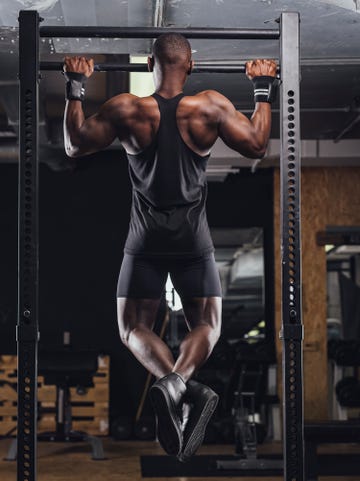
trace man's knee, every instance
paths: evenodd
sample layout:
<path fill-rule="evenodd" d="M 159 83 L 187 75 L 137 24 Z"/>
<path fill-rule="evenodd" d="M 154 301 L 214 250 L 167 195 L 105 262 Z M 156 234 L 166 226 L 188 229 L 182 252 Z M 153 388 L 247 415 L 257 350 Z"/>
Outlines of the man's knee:
<path fill-rule="evenodd" d="M 128 346 L 129 341 L 132 331 L 135 329 L 136 325 L 136 318 L 133 314 L 128 312 L 125 310 L 121 312 L 118 311 L 118 323 L 120 338 L 122 342 L 125 346 Z"/>
<path fill-rule="evenodd" d="M 212 325 L 210 330 L 210 334 L 213 346 L 214 345 L 218 342 L 221 334 L 221 318 L 220 320 Z"/>
<path fill-rule="evenodd" d="M 122 342 L 125 346 L 128 346 L 128 344 L 131 332 L 132 329 L 128 326 L 125 326 L 119 322 L 119 328 L 120 338 Z"/>
<path fill-rule="evenodd" d="M 120 337 L 123 344 L 128 347 L 131 337 L 136 336 L 142 336 L 146 335 L 151 331 L 146 325 L 142 324 L 138 324 L 134 325 L 125 325 L 127 326 L 122 325 L 119 330 L 120 330 Z"/>
<path fill-rule="evenodd" d="M 137 330 L 152 330 L 156 316 L 159 303 L 159 300 L 147 299 L 139 299 L 117 298 L 117 311 L 118 323 L 121 341 L 127 346 L 131 335 Z"/>
<path fill-rule="evenodd" d="M 202 331 L 202 336 L 203 336 L 208 340 L 210 348 L 212 349 L 218 341 L 220 337 L 221 333 L 221 319 L 217 320 L 219 321 L 215 321 L 212 318 L 211 322 L 206 320 L 203 320 L 198 323 L 194 326 L 191 330 L 194 328 L 200 328 Z"/>
<path fill-rule="evenodd" d="M 222 316 L 221 313 L 221 305 L 219 305 L 217 298 L 215 302 L 210 304 L 209 308 L 205 310 L 204 320 L 207 325 L 211 328 L 211 336 L 215 344 L 219 340 L 221 333 Z"/>

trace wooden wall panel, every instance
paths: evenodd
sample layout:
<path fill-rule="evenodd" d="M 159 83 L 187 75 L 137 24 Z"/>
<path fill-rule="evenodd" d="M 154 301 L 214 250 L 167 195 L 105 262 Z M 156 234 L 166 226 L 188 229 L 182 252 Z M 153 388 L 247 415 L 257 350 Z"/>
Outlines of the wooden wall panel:
<path fill-rule="evenodd" d="M 325 230 L 326 226 L 333 225 L 345 226 L 360 225 L 360 168 L 302 168 L 301 206 L 302 212 L 302 273 L 303 295 L 303 319 L 305 331 L 304 352 L 305 420 L 327 419 L 327 355 L 326 348 L 327 344 L 326 315 L 326 259 L 324 247 L 316 246 L 316 232 Z M 274 219 L 275 253 L 275 316 L 276 332 L 280 330 L 281 325 L 280 242 L 279 224 L 280 220 L 280 184 L 279 169 L 274 173 Z M 279 373 L 281 369 L 281 343 L 277 339 L 277 352 Z"/>

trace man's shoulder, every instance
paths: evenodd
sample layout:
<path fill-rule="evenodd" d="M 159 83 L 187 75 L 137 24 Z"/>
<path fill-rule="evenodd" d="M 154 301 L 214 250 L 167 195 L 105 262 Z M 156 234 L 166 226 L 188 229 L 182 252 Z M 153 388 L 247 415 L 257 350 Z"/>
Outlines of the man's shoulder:
<path fill-rule="evenodd" d="M 207 105 L 212 106 L 216 105 L 220 106 L 223 102 L 228 102 L 228 99 L 217 90 L 207 90 L 201 91 L 194 95 L 186 97 L 191 103 L 198 104 L 206 106 Z"/>
<path fill-rule="evenodd" d="M 128 106 L 134 105 L 135 106 L 142 98 L 137 96 L 130 93 L 121 93 L 109 99 L 106 103 L 109 105 L 120 107 L 123 106 L 130 107 Z"/>
<path fill-rule="evenodd" d="M 229 100 L 219 92 L 215 90 L 205 90 L 197 93 L 194 95 L 184 97 L 184 105 L 191 114 L 196 115 L 204 115 L 207 117 L 213 118 L 213 117 L 217 118 L 221 111 L 225 109 L 227 104 Z"/>
<path fill-rule="evenodd" d="M 124 118 L 136 116 L 142 112 L 143 112 L 154 106 L 154 101 L 152 97 L 139 97 L 135 95 L 128 93 L 123 93 L 110 98 L 103 106 L 106 111 L 122 118 Z"/>
<path fill-rule="evenodd" d="M 211 101 L 212 100 L 214 100 L 226 98 L 226 97 L 216 90 L 210 89 L 207 90 L 201 91 L 194 95 L 194 97 L 205 98 Z"/>

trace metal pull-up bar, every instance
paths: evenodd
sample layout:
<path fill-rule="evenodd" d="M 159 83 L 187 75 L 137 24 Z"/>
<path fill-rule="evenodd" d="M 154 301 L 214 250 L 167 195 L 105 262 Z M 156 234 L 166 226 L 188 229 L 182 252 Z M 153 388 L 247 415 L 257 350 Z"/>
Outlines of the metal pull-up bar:
<path fill-rule="evenodd" d="M 279 39 L 280 47 L 281 80 L 280 95 L 281 149 L 280 157 L 281 213 L 281 240 L 280 244 L 282 279 L 283 397 L 284 407 L 283 437 L 284 447 L 284 481 L 304 481 L 303 408 L 302 341 L 303 337 L 301 296 L 300 187 L 300 108 L 299 13 L 287 12 L 281 13 L 279 29 L 164 28 L 142 27 L 103 27 L 41 26 L 38 11 L 20 11 L 19 24 L 20 133 L 19 190 L 19 255 L 17 345 L 18 349 L 18 428 L 17 441 L 18 463 L 17 481 L 36 481 L 37 399 L 37 352 L 39 335 L 38 322 L 38 260 L 38 203 L 39 197 L 38 160 L 38 87 L 41 70 L 62 70 L 62 62 L 40 62 L 39 37 L 72 38 L 155 38 L 164 33 L 173 32 L 195 39 L 249 39 L 260 40 Z M 245 65 L 215 65 L 197 66 L 197 72 L 245 72 Z M 146 65 L 130 64 L 98 64 L 96 70 L 146 71 Z M 239 462 L 233 469 L 242 469 Z"/>
<path fill-rule="evenodd" d="M 245 64 L 216 64 L 212 65 L 206 64 L 195 64 L 195 66 L 191 73 L 245 73 L 246 69 Z M 94 65 L 94 71 L 100 72 L 113 71 L 138 72 L 149 72 L 148 69 L 147 64 L 143 63 L 120 63 L 118 64 L 104 63 Z M 59 71 L 63 70 L 63 62 L 51 62 L 45 61 L 40 63 L 40 69 L 46 71 Z"/>
<path fill-rule="evenodd" d="M 40 37 L 75 38 L 136 38 L 147 39 L 156 38 L 162 34 L 170 32 L 180 34 L 188 38 L 197 39 L 257 39 L 261 40 L 272 39 L 280 39 L 280 29 L 237 29 L 215 28 L 180 28 L 158 27 L 113 27 L 75 26 L 45 26 L 40 28 Z"/>

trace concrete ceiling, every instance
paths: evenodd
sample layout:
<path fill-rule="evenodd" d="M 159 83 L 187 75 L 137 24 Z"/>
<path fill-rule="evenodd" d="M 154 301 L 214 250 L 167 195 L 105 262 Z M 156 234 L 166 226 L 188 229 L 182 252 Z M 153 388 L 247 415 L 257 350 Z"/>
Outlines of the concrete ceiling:
<path fill-rule="evenodd" d="M 17 43 L 18 39 L 17 24 L 18 10 L 26 8 L 34 8 L 40 11 L 44 21 L 42 25 L 151 26 L 181 27 L 276 28 L 275 21 L 282 11 L 299 11 L 301 18 L 301 35 L 302 79 L 301 83 L 302 137 L 309 140 L 334 139 L 341 133 L 344 139 L 360 139 L 360 0 L 291 0 L 75 0 L 0 0 L 0 134 L 0 158 L 6 158 L 1 152 L 5 144 L 13 145 L 17 122 Z M 54 39 L 41 41 L 41 55 L 44 60 L 62 59 L 64 53 L 106 54 L 106 59 L 112 61 L 122 55 L 149 54 L 152 40 L 94 39 Z M 245 59 L 263 57 L 278 58 L 278 41 L 191 40 L 195 61 L 241 61 Z M 185 92 L 191 94 L 203 89 L 213 88 L 228 96 L 238 109 L 250 114 L 253 107 L 251 85 L 243 74 L 198 74 L 190 77 Z M 63 80 L 58 73 L 46 72 L 41 86 L 42 128 L 42 142 L 61 146 L 61 120 L 64 103 L 63 98 Z M 96 109 L 108 96 L 116 93 L 116 81 L 122 89 L 126 84 L 123 74 L 97 74 L 88 90 L 87 99 L 88 110 Z M 279 135 L 277 106 L 275 106 L 272 137 L 276 139 Z M 342 132 L 349 126 L 348 132 Z"/>

